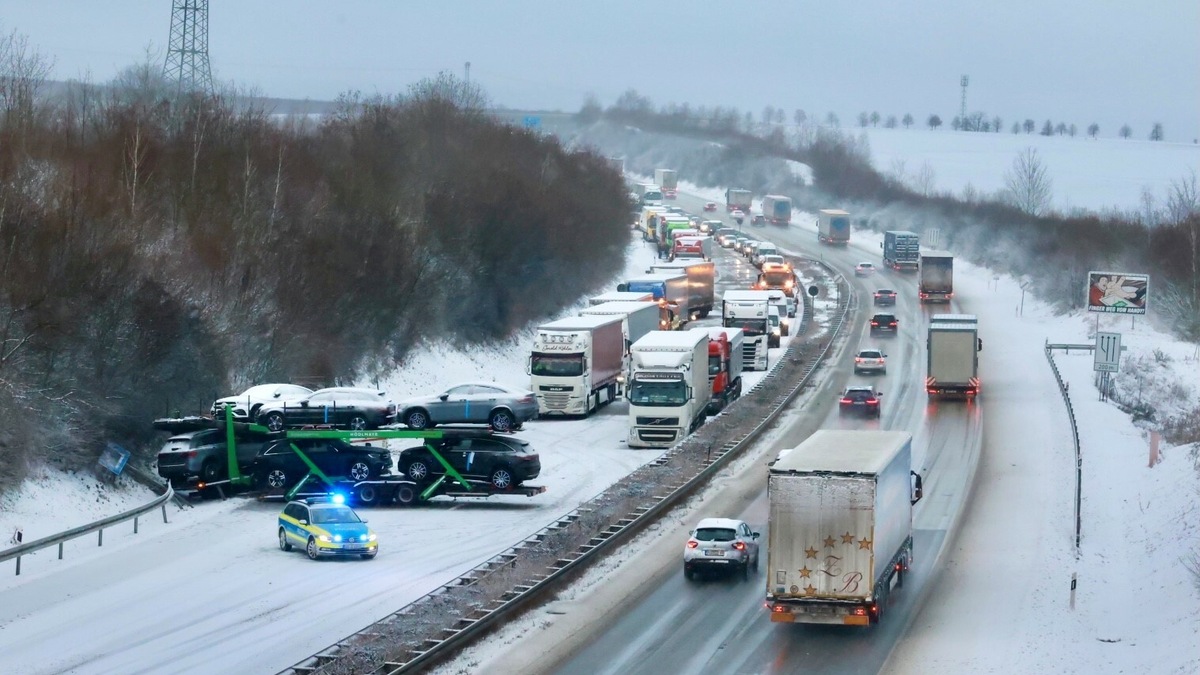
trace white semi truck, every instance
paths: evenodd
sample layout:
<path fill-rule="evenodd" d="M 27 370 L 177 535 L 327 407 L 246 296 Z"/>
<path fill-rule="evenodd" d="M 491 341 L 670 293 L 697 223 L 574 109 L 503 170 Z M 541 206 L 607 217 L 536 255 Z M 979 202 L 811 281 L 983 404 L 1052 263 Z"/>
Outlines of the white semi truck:
<path fill-rule="evenodd" d="M 818 211 L 818 242 L 837 245 L 848 244 L 851 232 L 850 219 L 850 214 L 844 210 L 832 209 L 826 209 Z"/>
<path fill-rule="evenodd" d="M 766 597 L 771 622 L 867 625 L 879 622 L 889 595 L 901 586 L 912 562 L 912 506 L 921 498 L 921 478 L 911 469 L 911 436 L 908 432 L 863 430 L 819 430 L 798 446 L 784 452 L 770 465 L 768 477 L 769 520 Z"/>
<path fill-rule="evenodd" d="M 625 349 L 627 353 L 631 345 L 649 332 L 659 329 L 661 318 L 663 311 L 658 303 L 641 301 L 609 302 L 589 307 L 580 312 L 580 316 L 619 316 L 622 320 L 622 327 L 625 339 Z"/>
<path fill-rule="evenodd" d="M 529 363 L 532 390 L 538 402 L 540 416 L 569 415 L 588 415 L 602 405 L 615 400 L 623 370 L 626 347 L 621 317 L 613 315 L 566 318 L 538 326 Z"/>
<path fill-rule="evenodd" d="M 633 448 L 670 447 L 700 426 L 704 421 L 711 393 L 708 375 L 709 336 L 706 328 L 697 328 L 684 331 L 656 331 L 649 333 L 633 344 L 630 355 L 630 374 L 628 380 L 629 420 L 628 445 Z"/>
<path fill-rule="evenodd" d="M 655 169 L 655 181 L 662 189 L 663 194 L 666 199 L 676 199 L 677 195 L 678 178 L 676 170 L 666 169 Z"/>
<path fill-rule="evenodd" d="M 982 348 L 982 341 L 978 336 L 978 323 L 975 315 L 959 314 L 936 314 L 931 317 L 927 339 L 927 367 L 926 390 L 929 398 L 959 397 L 972 398 L 980 393 L 980 381 L 978 367 L 978 353 Z"/>
<path fill-rule="evenodd" d="M 919 254 L 918 284 L 919 302 L 924 303 L 940 302 L 949 303 L 953 297 L 953 254 L 946 251 L 926 251 Z"/>
<path fill-rule="evenodd" d="M 743 367 L 748 370 L 766 370 L 768 366 L 768 349 L 774 341 L 774 346 L 778 346 L 778 337 L 773 335 L 770 316 L 771 299 L 768 291 L 727 290 L 722 296 L 722 326 L 742 329 L 744 335 L 743 350 Z"/>

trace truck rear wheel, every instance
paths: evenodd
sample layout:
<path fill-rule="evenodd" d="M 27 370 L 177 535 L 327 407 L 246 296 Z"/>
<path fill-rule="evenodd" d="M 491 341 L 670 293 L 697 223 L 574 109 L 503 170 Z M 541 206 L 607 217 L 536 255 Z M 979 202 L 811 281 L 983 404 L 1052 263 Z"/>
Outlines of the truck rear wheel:
<path fill-rule="evenodd" d="M 404 506 L 409 506 L 415 504 L 418 499 L 418 494 L 415 486 L 402 484 L 397 487 L 395 494 L 395 500 L 397 504 Z"/>
<path fill-rule="evenodd" d="M 355 493 L 355 499 L 358 504 L 362 506 L 374 506 L 379 503 L 380 492 L 377 486 L 373 484 L 362 484 L 357 487 Z"/>

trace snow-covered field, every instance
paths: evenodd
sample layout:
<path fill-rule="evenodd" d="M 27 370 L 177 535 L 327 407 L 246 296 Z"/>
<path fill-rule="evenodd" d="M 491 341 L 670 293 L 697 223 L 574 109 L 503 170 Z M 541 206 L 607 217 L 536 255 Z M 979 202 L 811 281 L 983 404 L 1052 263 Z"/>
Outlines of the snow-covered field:
<path fill-rule="evenodd" d="M 1063 212 L 1078 208 L 1096 211 L 1113 207 L 1134 212 L 1141 208 L 1143 191 L 1147 190 L 1161 205 L 1172 182 L 1187 178 L 1194 172 L 1200 173 L 1200 145 L 1181 142 L 1153 142 L 1146 140 L 1109 138 L 1089 139 L 1082 132 L 1077 137 L 1030 134 L 957 132 L 947 129 L 933 131 L 915 128 L 909 129 L 857 128 L 844 130 L 856 138 L 866 136 L 874 168 L 885 174 L 903 173 L 913 183 L 926 165 L 931 168 L 935 191 L 948 191 L 961 196 L 969 184 L 978 192 L 992 194 L 1004 189 L 1006 173 L 1019 153 L 1028 148 L 1035 148 L 1053 184 L 1053 208 Z"/>

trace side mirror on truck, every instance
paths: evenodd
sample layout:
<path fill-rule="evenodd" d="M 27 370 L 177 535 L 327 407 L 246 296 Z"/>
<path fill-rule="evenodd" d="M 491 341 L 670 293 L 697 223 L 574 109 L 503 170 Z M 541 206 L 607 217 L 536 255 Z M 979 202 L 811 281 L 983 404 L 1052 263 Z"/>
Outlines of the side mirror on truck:
<path fill-rule="evenodd" d="M 911 485 L 911 504 L 914 505 L 922 499 L 923 495 L 923 484 L 922 477 L 914 471 L 910 471 Z"/>
<path fill-rule="evenodd" d="M 982 340 L 981 338 L 977 338 L 977 351 L 982 351 Z"/>

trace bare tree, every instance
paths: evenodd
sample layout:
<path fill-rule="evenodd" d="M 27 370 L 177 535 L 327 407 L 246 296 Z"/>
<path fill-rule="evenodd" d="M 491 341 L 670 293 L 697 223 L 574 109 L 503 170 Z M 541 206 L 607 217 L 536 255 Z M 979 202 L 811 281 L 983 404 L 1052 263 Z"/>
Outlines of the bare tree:
<path fill-rule="evenodd" d="M 1068 130 L 1067 125 L 1063 122 L 1059 122 L 1055 127 L 1055 133 L 1060 136 L 1065 135 Z"/>
<path fill-rule="evenodd" d="M 1040 135 L 1045 136 L 1052 136 L 1054 133 L 1054 129 L 1053 124 L 1051 120 L 1047 119 L 1041 129 Z"/>
<path fill-rule="evenodd" d="M 836 128 L 840 127 L 840 120 L 837 114 L 831 111 L 827 114 L 826 119 L 826 124 L 831 127 Z"/>
<path fill-rule="evenodd" d="M 783 125 L 786 121 L 787 116 L 786 111 L 782 108 L 778 108 L 775 112 L 774 122 L 778 125 Z"/>
<path fill-rule="evenodd" d="M 1093 122 L 1088 126 L 1087 131 L 1088 135 L 1095 139 L 1100 129 L 1099 125 Z"/>
<path fill-rule="evenodd" d="M 1069 135 L 1073 138 L 1077 135 L 1078 130 L 1076 125 L 1072 122 L 1068 127 L 1067 131 Z"/>
<path fill-rule="evenodd" d="M 911 127 L 914 123 L 914 119 L 912 115 L 908 113 L 906 113 L 901 120 L 903 125 L 907 129 Z"/>
<path fill-rule="evenodd" d="M 993 129 L 996 133 L 1000 133 L 1002 129 L 1003 125 L 1001 117 L 995 116 L 992 121 Z"/>
<path fill-rule="evenodd" d="M 879 122 L 881 118 L 880 114 L 876 111 L 873 111 L 870 115 L 870 122 L 873 127 L 877 127 Z"/>
<path fill-rule="evenodd" d="M 1155 122 L 1151 132 L 1148 138 L 1152 141 L 1160 141 L 1164 140 L 1163 124 Z"/>
<path fill-rule="evenodd" d="M 931 130 L 937 130 L 942 124 L 942 120 L 937 114 L 933 114 L 928 118 L 927 123 Z"/>
<path fill-rule="evenodd" d="M 935 187 L 935 173 L 933 168 L 928 162 L 924 162 L 918 171 L 914 178 L 914 189 L 923 196 L 928 197 L 933 194 Z"/>
<path fill-rule="evenodd" d="M 771 105 L 766 105 L 762 112 L 761 120 L 764 125 L 769 125 L 775 120 L 775 107 Z"/>
<path fill-rule="evenodd" d="M 798 126 L 803 125 L 807 120 L 807 116 L 804 110 L 799 108 L 794 111 L 793 118 L 794 123 Z"/>
<path fill-rule="evenodd" d="M 1016 135 L 1021 132 L 1021 122 L 1014 122 L 1011 129 L 1012 134 Z"/>
<path fill-rule="evenodd" d="M 1026 134 L 1032 134 L 1036 128 L 1036 124 L 1032 118 L 1028 118 L 1024 121 L 1022 126 Z"/>
<path fill-rule="evenodd" d="M 1172 181 L 1168 189 L 1166 205 L 1166 216 L 1172 224 L 1179 224 L 1196 214 L 1200 213 L 1200 190 L 1198 190 L 1198 180 L 1196 171 L 1192 169 L 1188 176 Z"/>
<path fill-rule="evenodd" d="M 1008 197 L 1017 208 L 1032 216 L 1040 216 L 1049 205 L 1052 194 L 1052 182 L 1035 148 L 1030 147 L 1021 152 L 1015 159 L 1011 168 L 1004 176 Z"/>
<path fill-rule="evenodd" d="M 859 126 L 863 128 L 867 127 L 870 122 L 870 115 L 864 111 L 859 113 L 857 119 Z"/>
<path fill-rule="evenodd" d="M 1127 123 L 1120 128 L 1119 134 L 1121 138 L 1126 139 L 1130 138 L 1132 134 L 1132 129 Z"/>
<path fill-rule="evenodd" d="M 895 129 L 898 125 L 898 121 L 895 115 L 889 115 L 885 122 L 885 128 L 891 129 Z"/>

